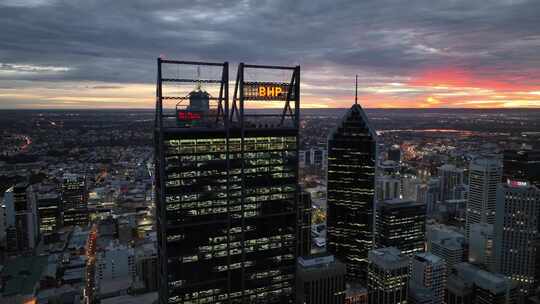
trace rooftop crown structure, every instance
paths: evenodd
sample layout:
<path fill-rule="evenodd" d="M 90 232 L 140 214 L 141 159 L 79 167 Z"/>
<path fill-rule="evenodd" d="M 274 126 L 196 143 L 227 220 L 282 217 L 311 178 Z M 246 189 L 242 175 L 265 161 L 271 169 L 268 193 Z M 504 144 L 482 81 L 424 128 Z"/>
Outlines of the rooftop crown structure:
<path fill-rule="evenodd" d="M 284 303 L 294 298 L 294 289 L 297 248 L 298 199 L 299 195 L 298 177 L 299 67 L 286 67 L 239 65 L 232 106 L 228 103 L 228 64 L 175 61 L 158 59 L 158 75 L 155 132 L 155 152 L 159 277 L 159 303 Z M 248 102 L 281 102 L 285 104 L 281 113 L 248 110 Z M 251 76 L 261 70 L 266 76 L 276 70 L 288 75 L 289 81 L 263 81 L 246 79 L 246 69 Z M 194 67 L 203 73 L 197 79 L 180 76 L 166 76 L 167 71 L 188 71 Z M 179 93 L 181 89 L 192 90 L 195 83 L 199 84 L 194 91 Z M 172 108 L 166 106 L 169 99 L 177 104 Z M 211 78 L 211 68 L 218 77 Z M 268 88 L 272 88 L 274 93 L 269 97 Z"/>

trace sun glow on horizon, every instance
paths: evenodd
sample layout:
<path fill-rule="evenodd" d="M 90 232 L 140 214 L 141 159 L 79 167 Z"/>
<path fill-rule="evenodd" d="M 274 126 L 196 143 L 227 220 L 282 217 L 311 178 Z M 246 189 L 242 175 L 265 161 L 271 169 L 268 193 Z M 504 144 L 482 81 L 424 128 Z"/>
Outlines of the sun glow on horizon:
<path fill-rule="evenodd" d="M 415 74 L 400 77 L 400 81 L 390 78 L 386 81 L 369 82 L 369 77 L 366 77 L 364 84 L 359 87 L 359 101 L 362 106 L 368 108 L 518 108 L 523 107 L 532 108 L 540 108 L 540 81 L 537 80 L 540 76 L 532 75 L 527 82 L 519 82 L 509 76 L 505 79 L 504 75 L 493 75 L 487 72 L 472 73 L 454 68 L 421 71 Z M 155 103 L 155 84 L 137 84 L 94 82 L 21 82 L 11 88 L 0 88 L 0 108 L 46 108 L 55 109 L 72 108 L 76 109 L 91 108 L 152 108 Z M 354 89 L 346 77 L 337 77 L 333 80 L 324 75 L 324 85 L 318 85 L 316 77 L 308 74 L 301 86 L 301 104 L 303 108 L 336 108 L 349 107 L 354 101 Z M 267 103 L 255 103 L 246 106 L 252 108 L 280 108 L 282 104 L 271 102 Z"/>

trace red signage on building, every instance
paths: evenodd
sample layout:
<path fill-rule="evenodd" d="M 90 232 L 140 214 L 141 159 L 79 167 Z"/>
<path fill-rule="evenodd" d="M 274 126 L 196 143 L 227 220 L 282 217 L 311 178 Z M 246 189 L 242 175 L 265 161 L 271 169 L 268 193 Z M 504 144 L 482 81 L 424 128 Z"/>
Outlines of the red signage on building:
<path fill-rule="evenodd" d="M 178 120 L 183 121 L 197 121 L 201 119 L 201 114 L 199 113 L 187 111 L 179 111 L 177 112 L 178 118 L 177 116 Z"/>

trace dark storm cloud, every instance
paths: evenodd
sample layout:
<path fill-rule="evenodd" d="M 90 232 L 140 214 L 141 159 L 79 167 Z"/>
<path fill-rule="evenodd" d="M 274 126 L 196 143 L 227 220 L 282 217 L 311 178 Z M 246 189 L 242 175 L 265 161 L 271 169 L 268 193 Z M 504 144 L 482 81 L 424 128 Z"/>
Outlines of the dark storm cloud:
<path fill-rule="evenodd" d="M 540 67 L 538 52 L 540 45 L 540 1 L 415 1 L 292 1 L 288 0 L 248 1 L 174 1 L 126 0 L 104 1 L 6 0 L 0 4 L 0 81 L 17 80 L 77 81 L 84 80 L 145 83 L 153 82 L 155 75 L 155 58 L 160 55 L 172 58 L 200 60 L 262 62 L 273 64 L 301 64 L 314 70 L 326 68 L 348 74 L 360 70 L 386 76 L 407 74 L 423 68 L 451 65 L 472 69 L 487 67 L 500 71 Z"/>

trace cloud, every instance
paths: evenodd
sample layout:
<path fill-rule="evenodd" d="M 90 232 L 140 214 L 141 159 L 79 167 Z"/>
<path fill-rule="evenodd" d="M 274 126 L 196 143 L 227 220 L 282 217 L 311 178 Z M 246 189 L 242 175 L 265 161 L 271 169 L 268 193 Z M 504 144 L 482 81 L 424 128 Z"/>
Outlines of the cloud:
<path fill-rule="evenodd" d="M 39 82 L 55 83 L 92 82 L 101 90 L 110 85 L 136 84 L 149 85 L 155 82 L 155 58 L 163 54 L 168 58 L 294 65 L 301 64 L 306 93 L 319 97 L 322 103 L 326 97 L 336 100 L 348 94 L 354 74 L 360 74 L 362 96 L 375 94 L 390 102 L 409 104 L 412 98 L 425 103 L 429 81 L 413 83 L 432 71 L 457 71 L 468 77 L 453 86 L 489 88 L 495 86 L 497 90 L 511 90 L 518 85 L 529 91 L 538 91 L 540 75 L 538 52 L 540 45 L 540 30 L 538 26 L 540 1 L 427 1 L 402 2 L 389 0 L 369 1 L 268 0 L 264 1 L 172 1 L 124 0 L 106 1 L 58 0 L 8 0 L 0 3 L 0 28 L 8 30 L 0 30 L 0 88 L 21 87 L 21 81 L 32 81 L 31 86 Z M 405 83 L 405 87 L 396 88 L 389 83 Z"/>

